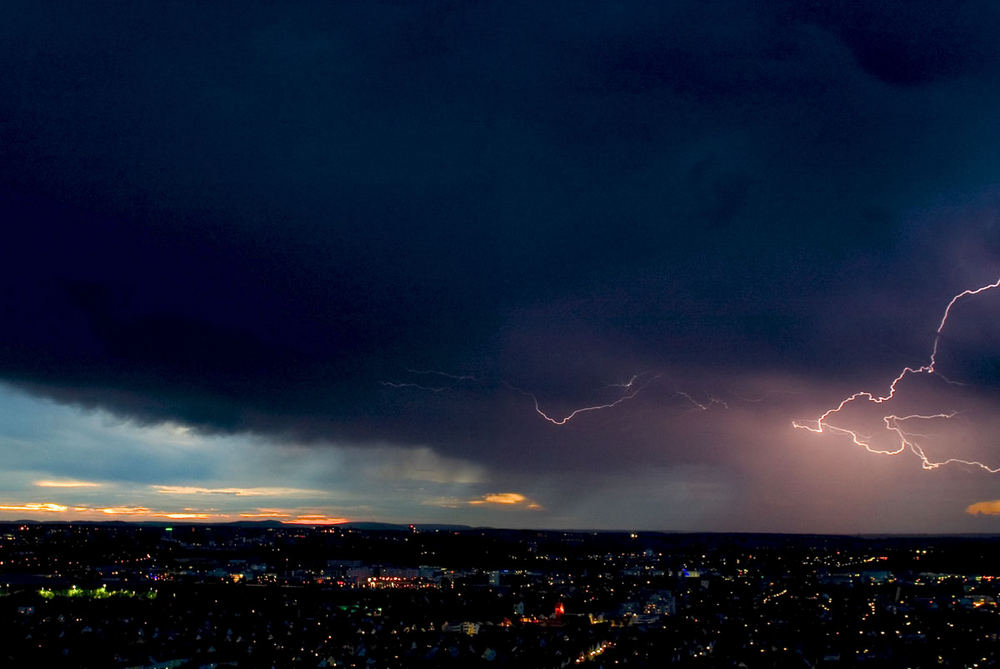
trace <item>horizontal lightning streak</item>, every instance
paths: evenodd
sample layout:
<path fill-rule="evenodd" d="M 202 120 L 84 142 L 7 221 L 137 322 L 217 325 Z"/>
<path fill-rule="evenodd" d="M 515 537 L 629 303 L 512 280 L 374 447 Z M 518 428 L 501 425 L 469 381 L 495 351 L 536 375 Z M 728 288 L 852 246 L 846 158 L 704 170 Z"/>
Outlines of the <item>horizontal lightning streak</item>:
<path fill-rule="evenodd" d="M 402 389 L 411 388 L 428 392 L 439 393 L 457 388 L 460 382 L 472 381 L 476 382 L 480 380 L 473 375 L 463 374 L 452 374 L 444 371 L 407 368 L 405 372 L 417 376 L 434 376 L 456 382 L 443 386 L 431 386 L 413 382 L 408 382 L 389 380 L 381 381 L 380 384 L 384 386 L 396 389 Z"/>
<path fill-rule="evenodd" d="M 901 425 L 903 421 L 918 419 L 924 420 L 947 419 L 953 418 L 957 412 L 922 415 L 917 414 L 906 416 L 887 415 L 883 417 L 886 429 L 898 437 L 898 448 L 891 450 L 882 450 L 871 445 L 871 437 L 859 435 L 856 431 L 831 424 L 826 420 L 856 400 L 863 399 L 874 404 L 881 404 L 894 398 L 899 383 L 910 374 L 935 375 L 950 384 L 964 385 L 948 379 L 936 371 L 937 360 L 942 332 L 954 306 L 959 300 L 1000 287 L 1000 278 L 996 282 L 960 292 L 951 298 L 946 307 L 936 330 L 932 348 L 927 364 L 916 367 L 906 366 L 891 382 L 886 395 L 879 395 L 866 391 L 860 391 L 848 396 L 836 406 L 826 411 L 813 421 L 792 421 L 793 428 L 808 430 L 815 433 L 833 432 L 849 436 L 854 444 L 873 454 L 886 455 L 898 455 L 907 449 L 920 459 L 923 469 L 932 470 L 948 464 L 961 464 L 979 468 L 990 473 L 1000 473 L 1000 467 L 991 467 L 979 461 L 951 458 L 941 461 L 932 461 L 914 438 L 919 435 L 904 431 Z"/>
<path fill-rule="evenodd" d="M 536 413 L 549 423 L 558 426 L 565 425 L 581 414 L 613 408 L 635 397 L 654 381 L 663 375 L 659 373 L 642 372 L 632 375 L 627 381 L 607 384 L 606 388 L 619 388 L 622 394 L 613 401 L 578 408 L 561 417 L 552 415 L 542 409 L 541 403 L 536 395 L 502 380 L 501 384 L 509 389 L 531 398 Z M 456 374 L 435 370 L 406 368 L 407 373 L 415 375 L 429 375 L 451 380 L 456 383 L 445 386 L 428 386 L 418 383 L 386 380 L 379 382 L 383 386 L 396 389 L 413 389 L 436 393 L 459 388 L 463 381 L 481 382 L 482 378 L 469 374 Z M 707 411 L 716 405 L 729 410 L 729 404 L 725 401 L 709 394 L 704 401 L 700 401 L 688 392 L 678 390 L 674 393 L 681 397 L 696 410 Z"/>
<path fill-rule="evenodd" d="M 622 396 L 613 402 L 601 405 L 588 406 L 577 409 L 562 418 L 555 418 L 549 415 L 541 409 L 537 398 L 534 394 L 524 391 L 520 391 L 533 399 L 535 411 L 546 420 L 556 425 L 560 426 L 564 425 L 580 414 L 605 409 L 611 408 L 638 395 L 642 388 L 639 388 Z"/>
<path fill-rule="evenodd" d="M 536 413 L 545 420 L 557 426 L 563 426 L 579 415 L 586 413 L 612 408 L 626 401 L 634 398 L 656 379 L 660 377 L 660 373 L 653 375 L 637 386 L 642 374 L 635 374 L 626 383 L 620 383 L 608 384 L 608 387 L 623 388 L 623 394 L 615 400 L 608 403 L 582 407 L 574 410 L 570 413 L 560 418 L 554 417 L 543 410 L 536 395 L 522 389 L 506 384 L 510 388 L 532 399 Z"/>
<path fill-rule="evenodd" d="M 549 423 L 558 426 L 565 425 L 581 414 L 613 408 L 635 397 L 663 374 L 659 373 L 642 372 L 632 375 L 627 381 L 607 384 L 605 388 L 616 388 L 621 390 L 621 395 L 612 401 L 578 408 L 561 417 L 550 414 L 542 409 L 541 403 L 536 395 L 502 380 L 500 382 L 504 387 L 531 398 L 536 413 Z M 383 386 L 396 389 L 413 389 L 435 393 L 457 389 L 463 381 L 481 382 L 481 378 L 468 374 L 456 374 L 435 370 L 425 370 L 406 368 L 407 373 L 418 375 L 432 375 L 457 382 L 446 386 L 428 386 L 418 383 L 386 380 L 379 382 Z M 694 409 L 706 411 L 716 406 L 729 409 L 729 404 L 725 401 L 709 394 L 704 401 L 700 401 L 693 395 L 687 392 L 676 390 L 675 394 L 685 399 Z"/>
<path fill-rule="evenodd" d="M 396 389 L 413 388 L 420 390 L 437 393 L 447 390 L 449 388 L 443 387 L 431 387 L 413 383 L 409 383 L 389 381 L 383 381 L 379 383 L 384 386 Z"/>

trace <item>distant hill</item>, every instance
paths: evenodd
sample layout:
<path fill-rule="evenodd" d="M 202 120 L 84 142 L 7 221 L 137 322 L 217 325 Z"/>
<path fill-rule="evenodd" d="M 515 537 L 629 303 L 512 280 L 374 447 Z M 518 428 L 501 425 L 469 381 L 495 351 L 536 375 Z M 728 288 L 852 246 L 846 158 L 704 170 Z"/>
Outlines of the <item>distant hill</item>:
<path fill-rule="evenodd" d="M 419 531 L 432 531 L 437 530 L 452 531 L 456 531 L 472 529 L 472 527 L 467 525 L 439 524 L 416 524 L 412 525 L 375 522 L 349 522 L 337 526 L 362 530 L 405 531 L 410 531 L 411 527 Z"/>

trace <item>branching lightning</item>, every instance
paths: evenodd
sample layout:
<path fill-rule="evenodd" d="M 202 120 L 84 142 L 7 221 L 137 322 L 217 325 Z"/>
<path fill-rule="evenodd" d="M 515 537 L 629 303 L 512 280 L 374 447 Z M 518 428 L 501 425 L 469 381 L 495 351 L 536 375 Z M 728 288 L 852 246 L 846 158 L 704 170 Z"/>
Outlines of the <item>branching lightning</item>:
<path fill-rule="evenodd" d="M 537 398 L 534 394 L 513 386 L 509 387 L 531 398 L 534 404 L 534 409 L 542 418 L 551 423 L 558 426 L 564 425 L 572 420 L 577 416 L 581 414 L 605 409 L 609 409 L 635 397 L 659 375 L 655 375 L 640 383 L 639 375 L 633 375 L 630 380 L 624 383 L 608 384 L 612 387 L 622 388 L 624 392 L 615 400 L 605 404 L 587 406 L 576 409 L 561 418 L 556 418 L 543 411 Z"/>
<path fill-rule="evenodd" d="M 500 384 L 507 388 L 531 399 L 536 413 L 544 420 L 556 426 L 564 426 L 582 414 L 613 408 L 636 397 L 655 381 L 664 375 L 660 373 L 643 372 L 632 375 L 627 381 L 608 384 L 604 387 L 619 389 L 619 394 L 615 399 L 609 402 L 581 407 L 561 416 L 554 415 L 544 410 L 537 395 L 501 379 Z M 435 393 L 458 389 L 471 383 L 476 384 L 485 382 L 482 378 L 469 374 L 457 374 L 429 369 L 417 369 L 407 368 L 406 372 L 415 376 L 431 376 L 447 380 L 447 385 L 435 386 L 409 381 L 383 380 L 379 384 L 394 389 L 412 389 Z M 692 406 L 692 410 L 707 411 L 715 407 L 730 409 L 728 402 L 709 394 L 706 399 L 700 400 L 688 392 L 674 389 L 673 393 Z"/>
<path fill-rule="evenodd" d="M 953 296 L 947 305 L 937 328 L 928 362 L 920 367 L 906 366 L 891 382 L 885 396 L 866 391 L 859 391 L 845 398 L 836 406 L 826 411 L 813 421 L 793 421 L 793 427 L 817 433 L 832 432 L 849 436 L 854 444 L 874 454 L 885 455 L 897 455 L 908 450 L 919 458 L 923 468 L 929 470 L 950 464 L 961 464 L 979 468 L 990 473 L 1000 473 L 1000 467 L 991 467 L 979 461 L 951 458 L 941 461 L 931 460 L 916 439 L 922 435 L 904 430 L 905 421 L 950 419 L 958 415 L 955 411 L 926 415 L 916 414 L 904 416 L 890 415 L 882 416 L 886 431 L 894 434 L 898 447 L 891 449 L 880 449 L 872 445 L 873 437 L 860 434 L 854 430 L 831 424 L 828 419 L 859 399 L 875 404 L 882 404 L 894 398 L 899 385 L 907 376 L 921 374 L 934 375 L 951 384 L 962 385 L 943 376 L 936 369 L 941 336 L 953 307 L 959 300 L 1000 287 L 1000 278 L 996 282 L 973 289 L 967 289 Z"/>

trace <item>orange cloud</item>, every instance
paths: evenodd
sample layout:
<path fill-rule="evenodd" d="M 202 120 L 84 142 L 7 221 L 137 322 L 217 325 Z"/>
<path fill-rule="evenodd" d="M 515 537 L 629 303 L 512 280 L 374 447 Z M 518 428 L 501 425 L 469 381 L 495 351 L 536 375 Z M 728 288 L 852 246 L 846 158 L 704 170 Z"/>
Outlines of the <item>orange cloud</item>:
<path fill-rule="evenodd" d="M 201 520 L 213 518 L 226 518 L 226 514 L 220 514 L 199 512 L 191 509 L 186 509 L 182 512 L 171 512 L 159 510 L 154 510 L 147 507 L 138 506 L 134 507 L 108 507 L 97 509 L 103 513 L 109 515 L 139 516 L 153 518 L 165 518 L 177 520 L 189 519 L 196 520 Z"/>
<path fill-rule="evenodd" d="M 975 503 L 970 505 L 965 509 L 966 513 L 973 515 L 1000 515 L 1000 500 L 993 500 L 991 501 L 984 501 Z"/>
<path fill-rule="evenodd" d="M 103 484 L 93 482 L 70 480 L 40 480 L 34 482 L 34 486 L 57 488 L 70 488 L 93 487 L 99 487 Z"/>
<path fill-rule="evenodd" d="M 153 513 L 148 507 L 107 507 L 98 509 L 103 513 L 111 515 L 153 515 Z"/>
<path fill-rule="evenodd" d="M 468 503 L 473 505 L 492 504 L 514 506 L 523 506 L 530 509 L 541 509 L 540 505 L 525 497 L 522 493 L 506 492 L 504 493 L 491 493 L 484 495 L 479 499 L 469 501 Z"/>
<path fill-rule="evenodd" d="M 71 506 L 54 503 L 24 503 L 18 504 L 0 505 L 0 512 L 14 512 L 35 515 L 40 513 L 53 514 L 61 513 L 84 514 L 83 518 L 122 517 L 130 520 L 153 519 L 184 520 L 200 521 L 207 520 L 222 521 L 244 519 L 274 519 L 293 524 L 328 525 L 350 522 L 346 517 L 332 517 L 322 513 L 315 513 L 313 508 L 299 509 L 286 509 L 258 508 L 253 512 L 223 512 L 214 508 L 197 508 L 187 507 L 176 510 L 151 508 L 145 506 L 131 505 L 102 507 L 81 505 Z"/>
<path fill-rule="evenodd" d="M 52 503 L 28 503 L 20 505 L 0 505 L 0 511 L 19 511 L 64 512 L 68 510 L 68 506 Z"/>
<path fill-rule="evenodd" d="M 483 496 L 485 497 L 477 503 L 515 504 L 523 503 L 526 499 L 524 495 L 517 493 L 491 493 Z"/>

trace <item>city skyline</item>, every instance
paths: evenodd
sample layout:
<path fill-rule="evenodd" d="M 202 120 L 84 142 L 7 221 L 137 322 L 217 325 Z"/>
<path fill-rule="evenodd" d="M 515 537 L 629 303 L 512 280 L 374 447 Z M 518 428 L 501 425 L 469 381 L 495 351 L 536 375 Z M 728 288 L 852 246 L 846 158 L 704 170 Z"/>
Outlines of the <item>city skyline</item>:
<path fill-rule="evenodd" d="M 446 523 L 519 528 L 838 533 L 1000 532 L 1000 213 L 998 9 L 988 3 L 816 7 L 793 3 L 672 3 L 667 7 L 543 4 L 245 6 L 240 10 L 127 2 L 112 6 L 14 4 L 0 41 L 0 220 L 5 221 L 0 254 L 0 519 Z"/>

